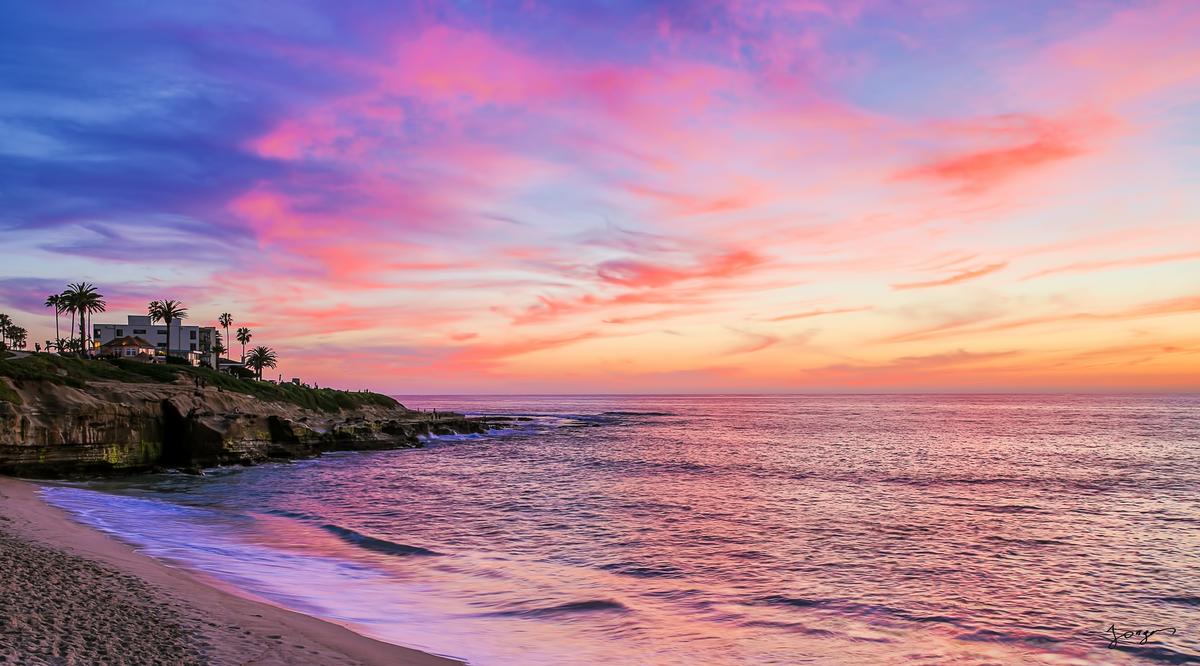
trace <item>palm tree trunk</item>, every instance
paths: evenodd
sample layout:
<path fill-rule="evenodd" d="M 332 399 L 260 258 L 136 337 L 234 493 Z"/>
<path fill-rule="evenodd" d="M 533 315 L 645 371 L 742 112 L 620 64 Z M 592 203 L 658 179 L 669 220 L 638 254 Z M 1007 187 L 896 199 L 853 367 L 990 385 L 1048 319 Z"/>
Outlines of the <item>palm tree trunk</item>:
<path fill-rule="evenodd" d="M 60 308 L 56 303 L 55 307 L 55 321 L 56 329 L 55 344 L 56 350 L 59 345 L 59 341 L 61 338 L 59 330 L 59 322 Z M 57 350 L 61 353 L 61 348 Z"/>
<path fill-rule="evenodd" d="M 85 343 L 86 310 L 80 307 L 79 316 L 80 348 L 81 357 L 84 353 L 86 348 Z"/>
<path fill-rule="evenodd" d="M 75 311 L 72 307 L 71 312 L 71 327 L 69 330 L 69 338 L 73 341 L 74 330 L 75 320 Z"/>

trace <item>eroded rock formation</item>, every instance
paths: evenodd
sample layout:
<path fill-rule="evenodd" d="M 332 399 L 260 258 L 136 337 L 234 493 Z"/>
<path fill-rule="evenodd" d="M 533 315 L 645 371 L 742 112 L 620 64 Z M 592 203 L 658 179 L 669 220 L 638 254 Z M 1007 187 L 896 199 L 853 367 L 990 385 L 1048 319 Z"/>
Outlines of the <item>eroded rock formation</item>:
<path fill-rule="evenodd" d="M 330 450 L 359 450 L 418 447 L 420 435 L 482 432 L 487 424 L 455 414 L 441 414 L 436 418 L 401 407 L 366 406 L 334 412 L 315 411 L 287 403 L 264 401 L 252 396 L 212 387 L 197 388 L 183 383 L 172 384 L 93 381 L 80 388 L 39 380 L 14 380 L 0 376 L 0 390 L 18 399 L 0 400 L 0 473 L 43 476 L 145 471 L 162 468 L 194 469 L 225 464 L 253 464 L 276 458 L 311 457 Z"/>

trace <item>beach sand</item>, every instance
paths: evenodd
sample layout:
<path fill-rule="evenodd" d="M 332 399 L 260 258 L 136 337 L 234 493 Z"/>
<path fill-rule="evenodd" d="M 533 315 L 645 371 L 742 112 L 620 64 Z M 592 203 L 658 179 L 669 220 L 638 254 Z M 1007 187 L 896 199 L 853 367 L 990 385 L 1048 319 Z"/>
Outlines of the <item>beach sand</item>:
<path fill-rule="evenodd" d="M 0 476 L 0 664 L 213 664 L 266 665 L 289 664 L 450 666 L 459 662 L 370 639 L 337 625 L 232 594 L 188 572 L 165 565 L 116 540 L 70 520 L 64 513 L 40 500 L 36 485 Z"/>

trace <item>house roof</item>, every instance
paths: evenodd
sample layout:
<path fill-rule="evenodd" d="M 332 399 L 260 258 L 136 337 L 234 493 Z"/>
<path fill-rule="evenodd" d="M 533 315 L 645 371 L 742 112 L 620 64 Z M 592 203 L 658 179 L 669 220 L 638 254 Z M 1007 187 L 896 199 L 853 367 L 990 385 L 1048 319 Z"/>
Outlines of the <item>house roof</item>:
<path fill-rule="evenodd" d="M 143 338 L 136 336 L 125 336 L 113 340 L 102 345 L 101 348 L 154 348 L 154 346 Z"/>

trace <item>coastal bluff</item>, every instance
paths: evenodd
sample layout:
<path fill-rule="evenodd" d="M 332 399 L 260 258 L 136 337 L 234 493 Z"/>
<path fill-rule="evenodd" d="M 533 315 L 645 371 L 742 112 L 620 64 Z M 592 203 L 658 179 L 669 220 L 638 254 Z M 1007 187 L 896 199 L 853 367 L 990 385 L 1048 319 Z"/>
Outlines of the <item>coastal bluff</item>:
<path fill-rule="evenodd" d="M 221 465 L 251 465 L 275 459 L 306 458 L 337 450 L 368 450 L 421 447 L 421 435 L 479 433 L 487 429 L 487 421 L 450 413 L 435 415 L 409 410 L 392 398 L 378 394 L 273 384 L 229 377 L 206 369 L 178 366 L 154 366 L 132 362 L 87 361 L 44 354 L 0 361 L 0 473 L 37 477 L 52 477 L 140 472 L 171 468 L 190 470 Z"/>

